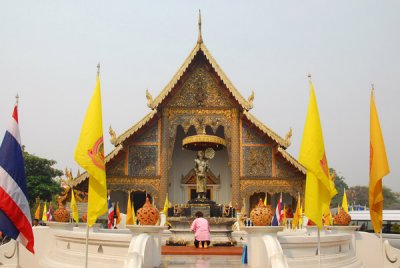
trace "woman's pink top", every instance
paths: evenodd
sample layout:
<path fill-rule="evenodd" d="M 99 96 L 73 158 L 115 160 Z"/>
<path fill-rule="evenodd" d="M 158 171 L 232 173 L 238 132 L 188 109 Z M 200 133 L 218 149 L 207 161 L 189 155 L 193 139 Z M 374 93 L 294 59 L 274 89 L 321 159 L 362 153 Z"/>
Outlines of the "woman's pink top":
<path fill-rule="evenodd" d="M 203 218 L 198 218 L 194 220 L 191 226 L 191 231 L 194 231 L 195 233 L 195 239 L 198 241 L 210 241 L 210 226 L 207 220 Z"/>

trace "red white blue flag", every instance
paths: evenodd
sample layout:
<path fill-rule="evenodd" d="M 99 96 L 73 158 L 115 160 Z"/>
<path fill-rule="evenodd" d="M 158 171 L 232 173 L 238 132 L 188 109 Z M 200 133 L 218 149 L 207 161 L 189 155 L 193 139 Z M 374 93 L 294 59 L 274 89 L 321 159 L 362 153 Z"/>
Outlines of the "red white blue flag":
<path fill-rule="evenodd" d="M 281 194 L 277 204 L 276 209 L 275 215 L 272 221 L 272 226 L 279 226 L 279 224 L 282 218 L 283 214 L 283 207 L 282 192 Z"/>
<path fill-rule="evenodd" d="M 111 201 L 110 196 L 110 194 L 108 194 L 108 229 L 112 229 L 113 228 L 114 218 L 114 208 Z"/>
<path fill-rule="evenodd" d="M 16 103 L 12 116 L 11 124 L 6 132 L 0 148 L 0 230 L 6 235 L 18 241 L 22 244 L 30 251 L 34 254 L 34 239 L 31 222 L 31 215 L 28 200 L 24 162 L 18 123 L 18 112 Z"/>

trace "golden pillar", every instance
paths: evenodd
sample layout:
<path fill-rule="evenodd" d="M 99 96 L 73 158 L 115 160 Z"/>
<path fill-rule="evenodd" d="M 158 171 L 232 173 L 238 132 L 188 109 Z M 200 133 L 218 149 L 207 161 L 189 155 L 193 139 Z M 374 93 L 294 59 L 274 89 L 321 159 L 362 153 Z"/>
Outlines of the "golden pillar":
<path fill-rule="evenodd" d="M 239 129 L 240 125 L 239 120 L 239 113 L 237 109 L 232 109 L 231 141 L 231 165 L 232 187 L 232 205 L 239 208 L 241 204 L 240 203 L 240 133 Z"/>

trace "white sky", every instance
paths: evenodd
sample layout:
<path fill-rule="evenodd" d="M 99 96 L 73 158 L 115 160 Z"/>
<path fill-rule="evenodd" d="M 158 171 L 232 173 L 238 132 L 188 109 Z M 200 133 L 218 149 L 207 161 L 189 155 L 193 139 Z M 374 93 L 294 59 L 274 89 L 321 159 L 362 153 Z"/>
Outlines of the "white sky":
<path fill-rule="evenodd" d="M 167 84 L 195 44 L 197 37 L 197 11 L 202 10 L 204 42 L 230 79 L 246 98 L 254 89 L 256 97 L 252 113 L 267 125 L 282 136 L 292 127 L 293 131 L 292 144 L 288 151 L 297 158 L 309 99 L 309 88 L 306 74 L 312 72 L 323 129 L 329 165 L 343 175 L 350 186 L 368 184 L 369 157 L 369 117 L 370 83 L 375 83 L 377 106 L 392 174 L 384 178 L 384 185 L 400 192 L 400 122 L 399 118 L 400 52 L 400 1 L 344 1 L 250 1 L 205 1 L 94 1 L 0 1 L 0 131 L 4 132 L 10 119 L 16 93 L 20 95 L 20 124 L 22 140 L 28 151 L 37 155 L 56 160 L 58 168 L 71 167 L 75 173 L 78 167 L 73 160 L 73 154 L 85 112 L 95 84 L 96 66 L 100 60 L 103 103 L 103 120 L 107 154 L 112 148 L 109 142 L 108 129 L 110 123 L 119 135 L 142 118 L 149 110 L 146 105 L 145 89 L 149 88 L 154 97 Z"/>

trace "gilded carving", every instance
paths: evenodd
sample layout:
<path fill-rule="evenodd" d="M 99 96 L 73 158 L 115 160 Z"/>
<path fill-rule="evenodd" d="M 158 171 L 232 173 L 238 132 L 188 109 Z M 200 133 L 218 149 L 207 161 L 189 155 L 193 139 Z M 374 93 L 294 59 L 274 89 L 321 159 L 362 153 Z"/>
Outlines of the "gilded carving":
<path fill-rule="evenodd" d="M 153 146 L 143 145 L 131 145 L 129 148 L 129 176 L 156 176 L 158 171 L 158 145 Z"/>
<path fill-rule="evenodd" d="M 244 179 L 240 180 L 240 191 L 243 197 L 250 197 L 253 193 L 258 192 L 278 193 L 283 192 L 289 193 L 291 196 L 296 198 L 298 193 L 304 193 L 305 180 L 300 178 L 294 179 Z"/>
<path fill-rule="evenodd" d="M 251 147 L 242 147 L 243 153 L 243 161 L 242 165 L 243 169 L 243 176 L 250 177 L 272 177 L 272 146 L 253 146 Z"/>
<path fill-rule="evenodd" d="M 255 129 L 252 129 L 249 127 L 244 123 L 242 127 L 242 143 L 245 144 L 267 144 L 266 139 L 261 136 L 261 135 L 257 133 Z"/>
<path fill-rule="evenodd" d="M 286 162 L 279 159 L 279 160 L 276 161 L 276 177 L 283 178 L 288 178 L 296 176 L 296 172 L 294 172 L 294 168 Z"/>
<path fill-rule="evenodd" d="M 148 125 L 148 129 L 144 132 L 136 136 L 132 142 L 157 142 L 158 140 L 158 129 L 157 122 L 156 122 L 149 126 Z"/>
<path fill-rule="evenodd" d="M 145 191 L 152 195 L 152 196 L 156 196 L 160 190 L 160 178 L 156 177 L 150 178 L 144 178 L 118 177 L 110 177 L 112 178 L 107 178 L 107 184 L 109 189 L 111 190 L 136 191 Z"/>
<path fill-rule="evenodd" d="M 227 90 L 222 89 L 220 84 L 216 77 L 212 75 L 206 64 L 198 64 L 188 78 L 183 84 L 180 90 L 172 99 L 167 106 L 174 107 L 233 107 L 233 102 L 228 94 Z"/>
<path fill-rule="evenodd" d="M 113 163 L 108 164 L 107 162 L 106 166 L 106 175 L 109 176 L 123 176 L 125 172 L 125 163 L 124 158 L 117 158 L 119 159 L 114 159 L 116 160 L 111 162 Z"/>

